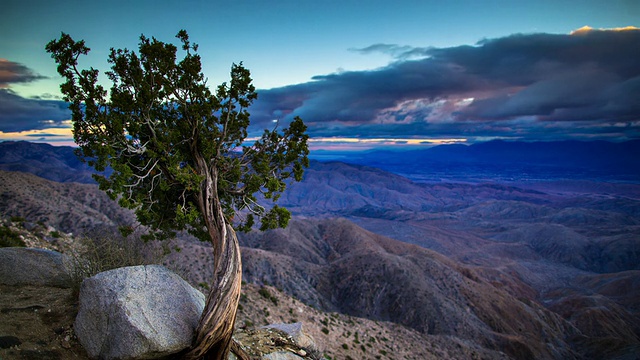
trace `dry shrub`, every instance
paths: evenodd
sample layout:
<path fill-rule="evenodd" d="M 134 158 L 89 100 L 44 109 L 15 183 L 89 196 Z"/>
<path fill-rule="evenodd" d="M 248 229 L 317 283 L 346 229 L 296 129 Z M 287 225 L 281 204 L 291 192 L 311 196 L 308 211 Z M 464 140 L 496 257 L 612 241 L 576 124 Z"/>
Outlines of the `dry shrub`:
<path fill-rule="evenodd" d="M 72 288 L 78 293 L 82 281 L 101 272 L 123 267 L 141 265 L 162 264 L 162 249 L 157 246 L 153 246 L 144 242 L 137 236 L 124 237 L 116 231 L 95 231 L 77 238 L 74 249 L 68 253 L 67 270 L 70 276 Z"/>

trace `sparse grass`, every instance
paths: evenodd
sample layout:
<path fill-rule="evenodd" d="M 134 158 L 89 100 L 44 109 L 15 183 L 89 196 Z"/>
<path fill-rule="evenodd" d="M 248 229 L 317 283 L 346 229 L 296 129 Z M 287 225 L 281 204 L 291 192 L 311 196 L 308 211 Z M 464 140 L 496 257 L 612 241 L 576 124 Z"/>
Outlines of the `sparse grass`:
<path fill-rule="evenodd" d="M 0 247 L 26 247 L 25 241 L 20 238 L 20 235 L 12 230 L 7 226 L 0 226 Z"/>
<path fill-rule="evenodd" d="M 112 234 L 102 234 L 94 236 L 87 236 L 78 238 L 78 247 L 69 254 L 71 259 L 67 266 L 68 271 L 71 279 L 71 285 L 75 293 L 78 292 L 81 284 L 84 279 L 95 275 L 101 272 L 122 267 L 141 265 L 160 264 L 161 254 L 155 251 L 143 248 L 143 242 L 138 239 L 124 238 L 118 233 Z"/>

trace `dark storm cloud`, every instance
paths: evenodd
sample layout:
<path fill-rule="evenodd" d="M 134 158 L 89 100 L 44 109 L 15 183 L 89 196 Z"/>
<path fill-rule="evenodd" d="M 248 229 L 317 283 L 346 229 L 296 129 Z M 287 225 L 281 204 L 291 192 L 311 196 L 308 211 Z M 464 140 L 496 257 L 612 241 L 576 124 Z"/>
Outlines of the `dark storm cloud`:
<path fill-rule="evenodd" d="M 275 114 L 300 116 L 322 135 L 333 132 L 361 133 L 366 130 L 383 132 L 402 131 L 407 135 L 442 133 L 457 134 L 476 132 L 484 136 L 498 135 L 513 130 L 511 135 L 521 137 L 578 132 L 570 127 L 544 125 L 553 121 L 575 122 L 583 136 L 619 131 L 618 135 L 637 136 L 635 128 L 640 120 L 640 29 L 621 31 L 580 31 L 570 35 L 534 34 L 527 35 L 519 34 L 497 39 L 484 40 L 475 45 L 446 48 L 412 48 L 387 44 L 377 44 L 357 51 L 364 53 L 386 52 L 398 60 L 385 67 L 370 71 L 345 72 L 315 77 L 311 82 L 287 87 L 262 91 L 256 107 L 258 119 L 276 118 Z M 419 100 L 434 103 L 443 100 L 450 109 L 402 109 Z M 425 58 L 405 60 L 419 55 Z M 473 99 L 462 105 L 462 99 Z"/>
<path fill-rule="evenodd" d="M 63 126 L 62 121 L 70 118 L 70 114 L 67 108 L 67 104 L 58 100 L 53 100 L 53 96 L 46 94 L 39 98 L 29 99 L 21 97 L 8 88 L 11 84 L 32 82 L 46 77 L 37 74 L 27 67 L 21 64 L 4 59 L 0 59 L 0 131 L 5 132 L 14 132 L 43 129 Z"/>
<path fill-rule="evenodd" d="M 516 90 L 477 101 L 462 114 L 467 117 L 483 119 L 504 118 L 531 115 L 550 120 L 584 120 L 587 113 L 590 119 L 638 118 L 638 107 L 636 99 L 640 98 L 638 79 L 640 75 L 640 58 L 637 54 L 640 47 L 640 30 L 622 31 L 591 31 L 570 35 L 515 35 L 505 38 L 480 42 L 479 47 L 464 47 L 432 50 L 434 58 L 462 67 L 470 74 L 477 74 L 491 84 L 503 84 Z"/>
<path fill-rule="evenodd" d="M 46 77 L 39 75 L 35 73 L 27 67 L 21 64 L 4 59 L 0 59 L 0 88 L 6 88 L 9 84 L 16 83 L 24 83 L 46 78 Z"/>
<path fill-rule="evenodd" d="M 48 128 L 66 126 L 61 123 L 65 120 L 70 119 L 70 113 L 65 102 L 56 100 L 41 100 L 24 98 L 7 89 L 0 89 L 0 131 L 5 132 L 14 132 L 45 129 Z"/>
<path fill-rule="evenodd" d="M 371 122 L 381 110 L 391 107 L 404 100 L 439 97 L 449 93 L 469 91 L 473 89 L 474 80 L 454 69 L 448 69 L 447 65 L 431 61 L 427 64 L 420 62 L 409 61 L 395 63 L 385 68 L 369 71 L 346 72 L 313 77 L 311 82 L 280 88 L 260 91 L 257 103 L 252 110 L 257 112 L 258 117 L 275 118 L 278 112 L 297 115 L 311 122 Z"/>

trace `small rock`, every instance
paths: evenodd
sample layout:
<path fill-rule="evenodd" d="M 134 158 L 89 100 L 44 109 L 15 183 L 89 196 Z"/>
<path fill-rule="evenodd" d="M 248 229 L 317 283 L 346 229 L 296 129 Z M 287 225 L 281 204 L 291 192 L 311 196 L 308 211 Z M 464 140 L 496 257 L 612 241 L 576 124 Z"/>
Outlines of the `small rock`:
<path fill-rule="evenodd" d="M 17 337 L 13 336 L 0 336 L 0 348 L 4 349 L 11 348 L 11 347 L 21 345 L 22 343 Z"/>
<path fill-rule="evenodd" d="M 262 356 L 261 359 L 264 360 L 298 360 L 302 359 L 301 357 L 291 352 L 287 351 L 277 351 L 279 352 L 275 352 Z"/>

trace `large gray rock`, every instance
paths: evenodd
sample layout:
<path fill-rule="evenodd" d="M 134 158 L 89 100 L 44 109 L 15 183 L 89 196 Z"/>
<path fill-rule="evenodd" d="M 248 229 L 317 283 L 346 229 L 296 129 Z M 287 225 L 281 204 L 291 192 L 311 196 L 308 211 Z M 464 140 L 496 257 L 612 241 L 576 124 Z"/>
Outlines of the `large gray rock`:
<path fill-rule="evenodd" d="M 162 266 L 152 265 L 120 268 L 98 274 L 83 281 L 80 291 L 79 310 L 74 326 L 78 338 L 90 357 L 102 359 L 151 359 L 165 356 L 181 351 L 190 345 L 197 324 L 204 307 L 204 295 L 192 287 L 177 275 Z"/>
<path fill-rule="evenodd" d="M 69 277 L 63 264 L 64 256 L 60 253 L 51 250 L 30 248 L 24 248 L 10 247 L 8 248 L 0 248 L 0 283 L 7 285 L 32 285 L 41 286 L 70 287 Z"/>

